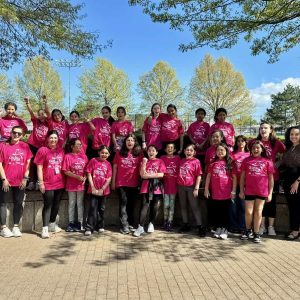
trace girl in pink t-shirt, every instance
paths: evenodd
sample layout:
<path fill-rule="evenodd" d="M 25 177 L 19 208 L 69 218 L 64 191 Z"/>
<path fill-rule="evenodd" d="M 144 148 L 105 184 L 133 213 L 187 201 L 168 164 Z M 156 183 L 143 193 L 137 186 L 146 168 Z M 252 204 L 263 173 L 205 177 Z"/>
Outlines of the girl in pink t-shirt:
<path fill-rule="evenodd" d="M 159 116 L 161 112 L 161 107 L 159 103 L 154 103 L 151 108 L 151 114 L 145 120 L 142 129 L 142 147 L 145 152 L 147 150 L 147 146 L 151 145 L 155 145 L 159 151 L 160 149 L 161 151 L 161 124 L 159 120 Z"/>
<path fill-rule="evenodd" d="M 195 159 L 196 151 L 195 145 L 190 144 L 185 147 L 184 151 L 185 157 L 180 162 L 179 171 L 177 179 L 178 189 L 178 193 L 180 204 L 182 217 L 183 221 L 183 225 L 180 230 L 180 232 L 187 232 L 191 230 L 188 220 L 188 203 L 191 208 L 198 228 L 198 232 L 199 236 L 204 237 L 206 234 L 206 229 L 202 225 L 201 210 L 200 212 L 198 196 L 201 179 L 202 171 L 201 166 L 199 161 L 196 157 Z"/>
<path fill-rule="evenodd" d="M 165 163 L 166 168 L 166 172 L 165 174 L 163 183 L 164 187 L 164 226 L 163 228 L 168 231 L 172 231 L 172 225 L 174 213 L 175 203 L 175 199 L 177 192 L 177 179 L 179 168 L 180 161 L 180 157 L 174 154 L 176 150 L 174 143 L 168 143 L 165 149 L 166 155 L 161 156 L 161 160 Z"/>
<path fill-rule="evenodd" d="M 64 190 L 65 184 L 64 175 L 62 171 L 62 167 L 64 156 L 64 152 L 62 148 L 58 147 L 58 143 L 59 137 L 58 132 L 54 130 L 50 130 L 47 135 L 46 146 L 39 149 L 35 157 L 34 162 L 37 166 L 38 183 L 41 192 L 43 196 L 44 204 L 42 212 L 43 226 L 41 236 L 43 238 L 49 238 L 49 232 L 59 233 L 61 229 L 55 222 L 58 214 L 60 202 Z"/>
<path fill-rule="evenodd" d="M 127 135 L 134 132 L 134 130 L 133 126 L 131 122 L 125 119 L 126 115 L 126 111 L 124 107 L 121 106 L 117 108 L 117 114 L 118 120 L 113 123 L 112 126 L 111 130 L 112 134 L 112 139 L 114 146 L 114 148 L 116 151 L 121 149 L 122 146 L 125 138 Z"/>
<path fill-rule="evenodd" d="M 83 204 L 84 196 L 84 191 L 86 178 L 86 174 L 85 170 L 88 162 L 87 156 L 83 153 L 82 148 L 82 141 L 78 138 L 70 140 L 69 145 L 72 152 L 65 155 L 62 168 L 66 177 L 66 185 L 65 189 L 68 193 L 69 201 L 68 210 L 69 220 L 69 224 L 66 229 L 67 232 L 71 232 L 78 231 L 82 230 L 83 219 L 84 203 Z M 77 204 L 77 210 L 78 222 L 75 223 L 75 207 Z"/>
<path fill-rule="evenodd" d="M 90 205 L 88 215 L 87 224 L 85 230 L 85 235 L 90 236 L 94 231 L 98 231 L 100 233 L 104 232 L 104 216 L 105 208 L 107 197 L 110 193 L 110 189 L 109 186 L 111 182 L 112 175 L 112 171 L 111 164 L 107 160 L 110 154 L 108 146 L 103 145 L 98 149 L 99 157 L 97 158 L 92 158 L 88 164 L 86 170 L 89 183 L 88 194 L 90 194 Z M 99 213 L 99 219 L 97 218 Z"/>
<path fill-rule="evenodd" d="M 253 223 L 254 235 L 254 242 L 259 243 L 260 241 L 260 236 L 259 229 L 261 224 L 263 207 L 265 203 L 271 201 L 274 183 L 273 175 L 274 171 L 273 162 L 269 159 L 267 157 L 265 148 L 261 141 L 257 140 L 251 144 L 250 153 L 251 151 L 251 156 L 243 160 L 241 169 L 240 184 L 240 198 L 245 200 L 245 214 L 246 230 L 240 238 L 245 240 L 253 237 L 251 228 Z"/>
<path fill-rule="evenodd" d="M 137 237 L 144 233 L 144 226 L 148 212 L 150 206 L 149 224 L 147 232 L 150 233 L 154 232 L 154 226 L 153 224 L 158 214 L 160 205 L 163 198 L 163 188 L 162 179 L 166 170 L 164 162 L 160 159 L 156 158 L 158 153 L 157 149 L 154 145 L 150 145 L 147 150 L 148 158 L 143 158 L 140 168 L 140 175 L 143 179 L 141 188 L 140 192 L 143 198 L 143 202 L 140 214 L 140 222 L 138 228 L 134 231 L 133 235 Z"/>
<path fill-rule="evenodd" d="M 112 183 L 111 187 L 113 190 L 117 190 L 119 197 L 119 205 L 120 209 L 119 211 L 121 226 L 120 233 L 127 234 L 133 229 L 135 224 L 134 219 L 134 211 L 137 204 L 138 188 L 140 184 L 139 168 L 143 157 L 142 149 L 138 143 L 135 135 L 129 134 L 125 139 L 120 151 L 117 151 L 113 161 L 113 168 Z"/>
<path fill-rule="evenodd" d="M 23 209 L 24 191 L 28 180 L 30 159 L 31 159 L 32 155 L 28 145 L 21 141 L 23 134 L 23 129 L 19 126 L 14 126 L 11 131 L 11 135 L 7 142 L 0 144 L 0 174 L 1 178 L 0 189 L 0 220 L 1 230 L 0 235 L 4 237 L 9 237 L 13 236 L 18 237 L 22 235 L 19 228 L 19 223 L 23 213 Z M 11 232 L 6 225 L 7 204 L 10 189 L 12 191 L 13 201 L 13 216 L 14 226 Z"/>
<path fill-rule="evenodd" d="M 214 237 L 222 239 L 227 239 L 228 235 L 229 221 L 229 212 L 231 201 L 235 196 L 233 191 L 235 191 L 236 181 L 233 181 L 232 174 L 232 160 L 230 156 L 230 152 L 228 146 L 222 143 L 216 147 L 216 154 L 215 158 L 208 167 L 205 185 L 204 196 L 209 199 L 208 205 L 209 223 L 216 228 L 214 235 Z"/>

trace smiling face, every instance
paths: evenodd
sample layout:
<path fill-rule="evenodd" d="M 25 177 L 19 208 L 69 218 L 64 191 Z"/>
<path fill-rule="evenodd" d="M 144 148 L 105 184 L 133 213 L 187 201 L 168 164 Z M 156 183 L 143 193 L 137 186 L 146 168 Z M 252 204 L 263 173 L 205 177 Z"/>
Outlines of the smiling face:
<path fill-rule="evenodd" d="M 290 140 L 293 144 L 294 146 L 299 144 L 300 142 L 300 130 L 297 128 L 293 128 L 292 130 L 291 128 L 290 135 Z"/>
<path fill-rule="evenodd" d="M 76 140 L 74 145 L 71 146 L 73 154 L 74 153 L 80 153 L 82 148 L 82 144 L 80 140 Z"/>
<path fill-rule="evenodd" d="M 216 156 L 220 159 L 224 159 L 226 156 L 226 148 L 220 145 L 220 146 L 217 147 L 216 152 Z"/>
<path fill-rule="evenodd" d="M 10 137 L 11 135 L 11 142 L 14 144 L 18 142 L 19 142 L 23 135 L 23 132 L 21 128 L 16 128 L 12 129 L 11 133 Z"/>
<path fill-rule="evenodd" d="M 111 114 L 108 109 L 104 108 L 101 110 L 101 112 L 103 119 L 108 120 L 110 118 Z"/>
<path fill-rule="evenodd" d="M 79 119 L 79 116 L 77 115 L 78 114 L 73 112 L 70 116 L 70 119 L 73 124 L 76 123 L 78 123 Z"/>
<path fill-rule="evenodd" d="M 118 109 L 117 114 L 118 121 L 119 120 L 121 121 L 125 119 L 125 115 L 126 115 L 124 110 L 122 109 Z"/>
<path fill-rule="evenodd" d="M 167 110 L 168 115 L 172 118 L 175 118 L 177 114 L 177 112 L 175 108 L 171 107 L 170 106 Z"/>
<path fill-rule="evenodd" d="M 60 112 L 56 111 L 53 115 L 53 120 L 56 122 L 61 122 L 62 120 L 62 114 Z"/>
<path fill-rule="evenodd" d="M 46 119 L 46 115 L 44 110 L 42 109 L 41 108 L 38 112 L 38 118 L 40 121 L 44 121 Z"/>
<path fill-rule="evenodd" d="M 158 153 L 155 147 L 151 146 L 150 146 L 147 151 L 149 159 L 154 159 Z"/>
<path fill-rule="evenodd" d="M 245 149 L 246 143 L 243 138 L 241 138 L 241 137 L 237 139 L 237 145 L 239 150 L 241 151 Z"/>
<path fill-rule="evenodd" d="M 16 111 L 14 106 L 12 105 L 8 105 L 8 107 L 6 109 L 6 114 L 9 116 L 13 116 L 15 112 Z"/>
<path fill-rule="evenodd" d="M 219 132 L 214 132 L 211 137 L 211 141 L 212 145 L 216 145 L 220 143 L 221 143 L 222 139 L 221 133 Z"/>
<path fill-rule="evenodd" d="M 168 156 L 172 156 L 175 152 L 176 150 L 174 144 L 167 144 L 165 150 L 165 151 Z"/>
<path fill-rule="evenodd" d="M 254 144 L 251 149 L 251 152 L 254 157 L 258 157 L 262 155 L 261 154 L 263 150 L 262 146 L 259 144 Z"/>
<path fill-rule="evenodd" d="M 188 158 L 193 158 L 195 156 L 196 152 L 193 146 L 191 145 L 188 146 L 184 149 L 184 153 L 187 159 Z"/>
<path fill-rule="evenodd" d="M 159 113 L 160 115 L 161 110 L 160 106 L 157 104 L 152 107 L 152 112 L 154 116 L 154 117 L 158 117 Z"/>
<path fill-rule="evenodd" d="M 217 119 L 220 123 L 221 122 L 225 122 L 227 116 L 225 112 L 220 112 L 219 114 L 218 112 Z"/>
<path fill-rule="evenodd" d="M 126 143 L 126 147 L 128 150 L 132 150 L 134 148 L 135 142 L 135 141 L 133 137 L 128 137 L 125 142 Z"/>
<path fill-rule="evenodd" d="M 205 117 L 205 113 L 202 111 L 198 111 L 196 115 L 197 121 L 202 122 L 203 121 Z"/>
<path fill-rule="evenodd" d="M 54 133 L 52 134 L 48 137 L 48 144 L 49 148 L 55 148 L 58 142 L 58 138 L 57 134 Z"/>
<path fill-rule="evenodd" d="M 98 152 L 100 160 L 102 161 L 107 160 L 110 154 L 108 150 L 105 148 L 103 149 Z"/>
<path fill-rule="evenodd" d="M 260 125 L 259 132 L 263 140 L 268 140 L 270 135 L 272 131 L 271 126 L 268 124 L 264 123 Z"/>

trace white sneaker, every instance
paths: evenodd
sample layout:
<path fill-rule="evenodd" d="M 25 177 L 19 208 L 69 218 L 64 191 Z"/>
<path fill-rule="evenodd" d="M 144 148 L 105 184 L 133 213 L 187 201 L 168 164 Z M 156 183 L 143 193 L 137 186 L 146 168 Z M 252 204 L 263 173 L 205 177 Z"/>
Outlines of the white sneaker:
<path fill-rule="evenodd" d="M 92 234 L 91 230 L 86 230 L 84 233 L 85 236 L 90 236 Z"/>
<path fill-rule="evenodd" d="M 8 227 L 3 227 L 0 233 L 1 236 L 7 238 L 12 237 L 13 235 L 13 233 L 11 231 Z"/>
<path fill-rule="evenodd" d="M 51 232 L 58 233 L 62 231 L 62 229 L 55 223 L 49 223 L 49 232 Z"/>
<path fill-rule="evenodd" d="M 103 228 L 99 228 L 98 232 L 101 233 L 105 232 L 105 229 Z"/>
<path fill-rule="evenodd" d="M 149 233 L 153 233 L 155 230 L 154 229 L 154 225 L 150 222 L 148 226 L 147 232 Z"/>
<path fill-rule="evenodd" d="M 213 236 L 213 237 L 218 238 L 219 238 L 221 233 L 221 229 L 222 228 L 218 227 L 215 232 Z"/>
<path fill-rule="evenodd" d="M 221 232 L 219 236 L 220 239 L 226 240 L 228 237 L 228 230 L 225 228 L 223 228 L 222 227 Z"/>
<path fill-rule="evenodd" d="M 144 227 L 140 225 L 139 225 L 137 229 L 134 231 L 133 236 L 138 237 L 144 233 Z"/>
<path fill-rule="evenodd" d="M 269 226 L 268 229 L 268 235 L 271 236 L 276 236 L 276 232 L 274 228 L 274 226 Z"/>
<path fill-rule="evenodd" d="M 42 229 L 41 237 L 42 239 L 46 239 L 49 238 L 48 226 L 44 226 Z"/>
<path fill-rule="evenodd" d="M 259 231 L 259 235 L 262 235 L 267 232 L 266 231 L 265 225 L 262 224 L 260 227 Z"/>
<path fill-rule="evenodd" d="M 26 190 L 32 191 L 35 190 L 35 186 L 34 182 L 29 182 L 28 186 L 27 186 Z"/>
<path fill-rule="evenodd" d="M 18 226 L 14 226 L 12 230 L 12 233 L 14 237 L 21 237 L 22 235 L 22 234 Z"/>

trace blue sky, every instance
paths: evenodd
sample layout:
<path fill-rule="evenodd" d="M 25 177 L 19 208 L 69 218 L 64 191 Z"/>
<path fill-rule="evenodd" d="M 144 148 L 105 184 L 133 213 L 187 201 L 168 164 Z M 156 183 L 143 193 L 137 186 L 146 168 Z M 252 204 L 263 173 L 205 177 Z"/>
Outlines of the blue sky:
<path fill-rule="evenodd" d="M 251 56 L 249 46 L 241 40 L 236 46 L 230 49 L 217 51 L 207 47 L 183 53 L 178 50 L 179 43 L 191 41 L 191 32 L 181 32 L 170 30 L 167 24 L 152 23 L 149 17 L 143 14 L 140 7 L 130 7 L 126 0 L 91 0 L 84 1 L 85 5 L 81 13 L 87 15 L 81 22 L 86 29 L 99 32 L 102 41 L 113 39 L 113 47 L 107 49 L 102 53 L 95 55 L 109 60 L 117 67 L 126 72 L 133 84 L 134 100 L 139 102 L 140 100 L 135 90 L 139 77 L 146 72 L 150 71 L 157 61 L 162 60 L 167 62 L 176 70 L 178 78 L 183 86 L 188 86 L 195 68 L 208 52 L 216 58 L 222 56 L 230 60 L 236 70 L 240 71 L 243 75 L 257 107 L 254 116 L 257 120 L 263 116 L 265 110 L 270 104 L 270 94 L 280 92 L 287 83 L 300 84 L 300 63 L 299 46 L 280 57 L 280 61 L 274 64 L 268 64 L 266 55 L 262 55 L 255 57 Z M 75 104 L 76 97 L 81 93 L 78 87 L 78 77 L 84 70 L 93 67 L 93 61 L 82 60 L 82 67 L 72 69 L 71 76 L 71 107 Z M 68 73 L 67 69 L 55 67 L 61 76 L 66 93 L 64 102 L 68 103 Z M 63 52 L 52 52 L 53 60 L 73 58 Z M 20 71 L 20 66 L 16 66 L 8 73 L 12 76 Z M 76 3 L 83 1 L 72 1 Z"/>

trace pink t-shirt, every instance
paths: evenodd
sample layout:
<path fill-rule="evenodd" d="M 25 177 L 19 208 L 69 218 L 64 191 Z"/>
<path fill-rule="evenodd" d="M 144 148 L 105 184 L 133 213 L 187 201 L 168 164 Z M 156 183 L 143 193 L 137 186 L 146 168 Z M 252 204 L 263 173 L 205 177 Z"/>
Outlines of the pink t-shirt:
<path fill-rule="evenodd" d="M 124 121 L 116 121 L 112 124 L 111 131 L 112 134 L 115 134 L 117 145 L 120 147 L 122 147 L 123 142 L 127 135 L 131 133 L 133 133 L 134 129 L 132 124 L 130 121 L 126 120 Z"/>
<path fill-rule="evenodd" d="M 10 136 L 11 131 L 14 126 L 20 126 L 25 134 L 27 130 L 27 128 L 23 120 L 19 118 L 16 117 L 12 118 L 9 116 L 4 116 L 4 117 L 0 119 L 0 142 L 3 142 L 7 140 Z"/>
<path fill-rule="evenodd" d="M 231 198 L 232 184 L 232 174 L 231 172 L 226 170 L 226 164 L 225 160 L 218 160 L 216 161 L 211 163 L 208 168 L 208 174 L 211 174 L 211 179 L 210 183 L 211 195 L 213 200 L 227 200 Z"/>
<path fill-rule="evenodd" d="M 47 121 L 41 122 L 38 118 L 34 117 L 32 117 L 31 120 L 33 124 L 33 129 L 31 134 L 28 139 L 28 144 L 29 144 L 37 148 L 39 148 L 46 144 L 45 143 L 47 136 L 48 131 L 49 129 Z"/>
<path fill-rule="evenodd" d="M 269 174 L 273 174 L 274 172 L 273 162 L 269 159 L 261 157 L 255 157 L 251 156 L 244 159 L 242 163 L 241 170 L 245 172 L 245 195 L 254 195 L 264 197 L 268 197 L 269 179 Z"/>
<path fill-rule="evenodd" d="M 237 174 L 237 184 L 239 184 L 241 171 L 241 166 L 244 159 L 250 156 L 250 152 L 233 152 L 231 155 L 233 162 L 233 171 L 236 176 Z"/>
<path fill-rule="evenodd" d="M 49 131 L 51 130 L 55 130 L 58 132 L 59 138 L 58 143 L 58 147 L 62 147 L 64 144 L 67 138 L 68 134 L 68 124 L 66 120 L 64 120 L 60 122 L 56 122 L 49 118 L 48 121 L 49 127 Z"/>
<path fill-rule="evenodd" d="M 222 131 L 224 135 L 227 145 L 231 146 L 232 148 L 234 145 L 234 141 L 235 131 L 233 125 L 227 122 L 217 122 L 213 124 L 210 129 L 210 133 L 211 133 L 216 129 L 218 129 Z"/>
<path fill-rule="evenodd" d="M 51 149 L 47 147 L 41 147 L 37 152 L 34 161 L 35 165 L 43 165 L 43 179 L 45 187 L 45 190 L 55 190 L 64 188 L 65 184 L 65 180 L 63 172 L 61 170 L 63 162 L 64 157 L 64 153 L 63 149 L 58 147 L 54 149 Z"/>
<path fill-rule="evenodd" d="M 216 155 L 216 147 L 214 145 L 210 146 L 207 150 L 205 155 L 205 159 L 206 169 L 207 169 L 211 162 L 212 162 Z"/>
<path fill-rule="evenodd" d="M 94 185 L 97 190 L 101 189 L 105 183 L 106 183 L 107 179 L 112 177 L 112 171 L 111 164 L 107 161 L 101 161 L 97 158 L 92 158 L 88 164 L 86 168 L 86 172 L 91 174 Z M 108 184 L 108 187 L 104 190 L 103 194 L 104 196 L 110 194 L 110 189 Z M 92 193 L 92 190 L 90 185 L 89 184 L 88 193 Z"/>
<path fill-rule="evenodd" d="M 148 116 L 144 122 L 144 124 L 142 130 L 145 134 L 145 138 L 146 144 L 147 146 L 151 145 L 155 145 L 156 146 L 158 150 L 160 150 L 162 146 L 161 143 L 161 138 L 160 134 L 161 128 L 161 123 L 160 123 L 158 118 L 152 118 L 151 123 L 150 125 L 148 122 Z"/>
<path fill-rule="evenodd" d="M 163 182 L 164 186 L 164 194 L 170 195 L 174 194 L 173 195 L 177 193 L 177 178 L 179 170 L 180 161 L 180 157 L 176 155 L 172 157 L 168 157 L 167 155 L 162 155 L 161 158 L 165 164 L 166 168 L 166 172 L 164 176 Z"/>
<path fill-rule="evenodd" d="M 108 121 L 102 118 L 96 118 L 92 120 L 92 122 L 96 128 L 93 134 L 93 143 L 92 145 L 93 149 L 100 149 L 98 148 L 102 145 L 109 147 L 111 143 L 111 126 L 110 126 Z"/>
<path fill-rule="evenodd" d="M 63 171 L 70 171 L 75 174 L 81 176 L 85 176 L 85 169 L 88 162 L 87 156 L 85 154 L 81 153 L 78 154 L 74 153 L 69 153 L 65 155 L 62 168 Z M 68 176 L 66 176 L 66 191 L 84 191 L 84 183 L 72 177 Z"/>
<path fill-rule="evenodd" d="M 113 164 L 117 165 L 117 172 L 115 182 L 117 188 L 120 187 L 124 186 L 129 187 L 137 187 L 139 184 L 140 179 L 139 170 L 140 164 L 143 157 L 142 155 L 135 157 L 130 153 L 128 153 L 127 157 L 123 157 L 120 153 L 118 150 L 114 158 Z"/>
<path fill-rule="evenodd" d="M 202 175 L 202 171 L 200 162 L 198 159 L 194 158 L 189 159 L 183 158 L 180 162 L 179 172 L 178 176 L 177 181 L 178 184 L 184 186 L 194 186 L 196 182 L 196 178 L 201 175 Z"/>
<path fill-rule="evenodd" d="M 158 119 L 161 124 L 161 141 L 166 142 L 172 141 L 176 141 L 184 132 L 184 129 L 181 120 L 180 120 L 176 118 L 171 118 L 168 114 L 162 113 L 161 113 L 158 118 Z"/>
<path fill-rule="evenodd" d="M 79 138 L 82 144 L 82 152 L 85 153 L 87 148 L 88 139 L 88 135 L 92 132 L 91 131 L 89 124 L 86 122 L 82 123 L 68 124 L 68 136 L 69 140 L 76 138 Z"/>
<path fill-rule="evenodd" d="M 208 136 L 210 131 L 210 127 L 209 123 L 202 121 L 203 122 L 195 121 L 189 127 L 187 131 L 187 134 L 192 137 L 195 142 L 199 144 L 203 143 L 206 139 Z M 206 152 L 202 151 L 199 151 L 198 149 L 197 153 L 199 154 L 203 154 Z"/>
<path fill-rule="evenodd" d="M 5 143 L 1 144 L 0 149 L 0 162 L 2 162 L 6 177 L 8 180 L 11 186 L 19 186 L 24 176 L 26 169 L 27 161 L 32 158 L 32 154 L 29 147 L 25 142 L 19 141 L 18 143 L 14 144 Z"/>
<path fill-rule="evenodd" d="M 166 173 L 166 167 L 164 163 L 161 159 L 156 158 L 154 159 L 148 160 L 146 166 L 146 172 L 151 174 L 158 173 Z M 148 193 L 149 185 L 149 180 L 143 180 L 140 192 L 141 194 Z M 154 194 L 161 194 L 161 192 L 160 190 L 156 190 L 155 189 Z M 142 166 L 142 163 L 141 164 Z"/>

